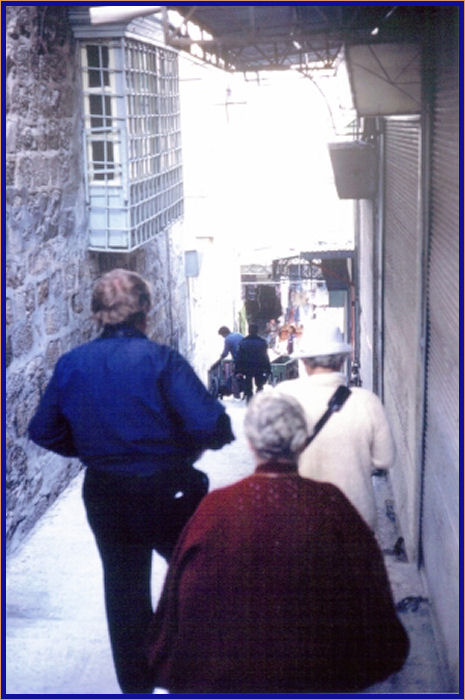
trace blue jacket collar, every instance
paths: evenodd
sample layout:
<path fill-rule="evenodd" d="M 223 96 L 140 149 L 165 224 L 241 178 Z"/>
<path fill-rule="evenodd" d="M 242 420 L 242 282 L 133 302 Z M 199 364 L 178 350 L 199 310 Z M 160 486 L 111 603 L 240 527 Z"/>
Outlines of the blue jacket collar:
<path fill-rule="evenodd" d="M 109 325 L 105 325 L 101 336 L 103 338 L 126 337 L 133 337 L 146 338 L 146 335 L 141 331 L 133 326 L 129 324 L 121 323 L 122 324 Z"/>

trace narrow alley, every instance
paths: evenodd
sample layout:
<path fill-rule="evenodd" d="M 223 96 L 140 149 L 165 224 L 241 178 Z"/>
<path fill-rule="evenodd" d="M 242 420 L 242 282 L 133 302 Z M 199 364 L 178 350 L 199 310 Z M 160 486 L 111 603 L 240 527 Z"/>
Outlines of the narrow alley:
<path fill-rule="evenodd" d="M 208 372 L 223 351 L 222 326 L 244 336 L 254 324 L 273 352 L 272 383 L 294 376 L 293 360 L 313 321 L 325 320 L 337 326 L 352 349 L 346 368 L 347 381 L 371 392 L 380 400 L 396 446 L 392 466 L 373 477 L 379 512 L 377 537 L 383 551 L 398 610 L 413 643 L 404 669 L 367 693 L 463 696 L 463 534 L 461 353 L 462 349 L 463 229 L 460 158 L 463 148 L 461 101 L 464 11 L 463 2 L 399 3 L 389 7 L 379 3 L 240 3 L 158 6 L 43 2 L 1 4 L 5 58 L 3 346 L 4 410 L 2 414 L 4 577 L 4 692 L 17 697 L 119 696 L 106 627 L 101 564 L 81 498 L 83 475 L 74 448 L 57 454 L 31 439 L 28 429 L 60 357 L 96 338 L 100 330 L 92 299 L 97 280 L 118 269 L 146 279 L 152 302 L 145 319 L 149 339 L 180 353 L 213 393 Z M 254 469 L 242 431 L 245 405 L 225 398 L 238 439 L 219 452 L 207 452 L 200 461 L 214 489 L 237 481 Z M 165 561 L 153 555 L 153 605 L 157 604 L 166 571 Z M 115 452 L 95 448 L 94 433 L 86 428 L 82 435 L 100 457 Z M 93 426 L 95 411 L 78 410 L 69 392 L 68 403 Z M 129 387 L 125 362 L 119 387 Z M 127 405 L 109 392 L 111 407 Z M 139 411 L 126 411 L 135 423 Z"/>
<path fill-rule="evenodd" d="M 82 472 L 42 518 L 19 549 L 9 558 L 6 574 L 7 601 L 6 620 L 6 693 L 19 695 L 78 696 L 87 694 L 112 696 L 120 694 L 113 668 L 107 635 L 99 558 L 85 515 L 81 499 Z M 448 689 L 434 640 L 428 597 L 414 563 L 410 564 L 394 546 L 398 539 L 392 497 L 387 480 L 381 476 L 373 477 L 379 510 L 379 542 L 384 552 L 396 603 L 401 603 L 400 616 L 410 636 L 411 651 L 404 668 L 385 682 L 369 689 L 367 693 L 399 694 L 408 693 L 447 693 Z M 234 426 L 236 441 L 218 452 L 206 452 L 198 464 L 209 474 L 212 489 L 224 486 L 248 475 L 253 467 L 242 429 L 245 405 L 231 398 L 224 401 Z M 153 596 L 155 605 L 164 580 L 166 564 L 154 553 L 153 566 Z"/>

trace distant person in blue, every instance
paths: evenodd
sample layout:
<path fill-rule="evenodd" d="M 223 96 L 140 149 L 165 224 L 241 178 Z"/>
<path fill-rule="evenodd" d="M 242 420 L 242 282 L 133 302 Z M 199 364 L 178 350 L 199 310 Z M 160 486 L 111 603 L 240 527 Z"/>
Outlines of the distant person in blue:
<path fill-rule="evenodd" d="M 244 336 L 238 332 L 231 332 L 229 328 L 225 326 L 221 326 L 217 333 L 224 338 L 224 348 L 220 356 L 220 359 L 225 359 L 230 353 L 234 361 L 237 359 L 237 354 L 240 342 L 242 341 Z"/>
<path fill-rule="evenodd" d="M 113 655 L 118 681 L 124 694 L 152 693 L 153 685 L 149 679 L 144 649 L 145 635 L 152 616 L 150 583 L 152 548 L 169 560 L 182 528 L 208 489 L 208 477 L 192 467 L 202 450 L 220 448 L 234 439 L 229 418 L 221 404 L 211 396 L 185 359 L 175 350 L 149 340 L 145 333 L 151 301 L 149 286 L 138 274 L 117 268 L 103 276 L 95 285 L 92 298 L 92 311 L 102 330 L 99 337 L 68 352 L 59 359 L 36 413 L 29 426 L 29 436 L 38 445 L 63 455 L 79 457 L 86 467 L 83 494 L 88 520 L 94 534 L 103 564 L 106 610 Z"/>
<path fill-rule="evenodd" d="M 221 326 L 218 331 L 218 334 L 224 338 L 224 347 L 222 352 L 218 361 L 214 363 L 210 369 L 213 370 L 218 366 L 222 359 L 226 359 L 230 353 L 234 362 L 236 361 L 239 344 L 243 339 L 244 336 L 238 332 L 231 332 L 227 326 Z M 241 388 L 240 383 L 236 377 L 234 367 L 231 376 L 231 386 L 232 392 L 235 398 L 240 398 L 240 394 Z"/>
<path fill-rule="evenodd" d="M 243 339 L 239 345 L 236 362 L 236 374 L 242 382 L 245 398 L 248 403 L 253 395 L 253 384 L 254 382 L 257 393 L 262 390 L 271 372 L 271 366 L 268 354 L 268 345 L 266 340 L 258 335 L 258 325 L 251 323 L 249 326 L 249 334 Z"/>

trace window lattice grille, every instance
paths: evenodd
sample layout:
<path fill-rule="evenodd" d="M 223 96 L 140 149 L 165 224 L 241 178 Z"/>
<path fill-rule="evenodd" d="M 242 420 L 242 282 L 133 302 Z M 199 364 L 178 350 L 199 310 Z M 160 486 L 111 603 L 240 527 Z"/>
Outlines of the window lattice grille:
<path fill-rule="evenodd" d="M 91 249 L 131 250 L 151 239 L 170 224 L 181 217 L 183 212 L 183 198 L 177 54 L 127 37 L 119 41 L 86 44 L 82 50 L 86 133 L 86 154 L 88 170 L 88 192 L 90 207 Z"/>

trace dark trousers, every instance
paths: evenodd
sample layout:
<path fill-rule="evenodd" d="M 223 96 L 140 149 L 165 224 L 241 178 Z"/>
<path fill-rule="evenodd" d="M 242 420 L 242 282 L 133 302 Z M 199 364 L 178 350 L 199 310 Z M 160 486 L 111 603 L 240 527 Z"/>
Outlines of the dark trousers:
<path fill-rule="evenodd" d="M 148 628 L 153 614 L 150 590 L 152 549 L 158 551 L 167 561 L 172 553 L 181 530 L 193 509 L 180 498 L 172 498 L 179 487 L 171 472 L 167 471 L 155 476 L 134 476 L 106 473 L 88 469 L 84 480 L 83 495 L 88 520 L 95 537 L 103 565 L 106 612 L 112 651 L 118 681 L 123 693 L 152 693 L 154 684 L 150 677 L 144 650 Z"/>
<path fill-rule="evenodd" d="M 244 394 L 248 403 L 253 394 L 253 380 L 255 383 L 256 391 L 258 392 L 262 390 L 267 380 L 267 376 L 266 373 L 260 372 L 254 373 L 246 373 L 243 380 L 243 386 Z"/>

